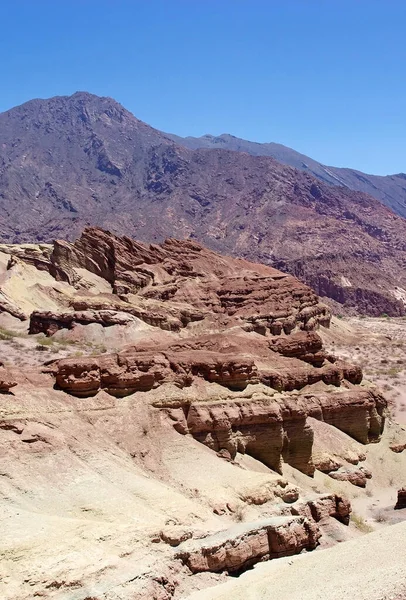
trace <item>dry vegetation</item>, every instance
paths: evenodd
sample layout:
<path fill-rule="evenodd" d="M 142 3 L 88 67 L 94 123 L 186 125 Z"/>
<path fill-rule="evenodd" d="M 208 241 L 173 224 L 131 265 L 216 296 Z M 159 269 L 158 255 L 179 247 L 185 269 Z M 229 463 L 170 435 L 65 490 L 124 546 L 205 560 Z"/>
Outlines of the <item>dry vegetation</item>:
<path fill-rule="evenodd" d="M 104 353 L 108 350 L 104 344 L 72 339 L 67 336 L 47 337 L 42 334 L 36 335 L 29 335 L 26 330 L 19 330 L 0 327 L 0 354 L 5 365 L 24 367 L 32 366 L 42 364 L 46 361 L 59 358 L 87 356 L 99 355 Z"/>

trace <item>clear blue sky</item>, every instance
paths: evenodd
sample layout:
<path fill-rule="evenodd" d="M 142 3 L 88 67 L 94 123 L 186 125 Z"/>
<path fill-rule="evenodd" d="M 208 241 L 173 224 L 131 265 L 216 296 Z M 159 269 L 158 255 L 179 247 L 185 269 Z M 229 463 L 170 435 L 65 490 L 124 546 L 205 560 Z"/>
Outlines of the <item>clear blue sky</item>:
<path fill-rule="evenodd" d="M 54 0 L 0 0 L 1 111 L 36 97 L 70 94 L 82 90 L 114 97 L 139 118 L 160 129 L 182 135 L 218 134 L 226 132 L 255 141 L 273 141 L 285 144 L 327 164 L 352 167 L 379 174 L 406 172 L 406 0 Z"/>

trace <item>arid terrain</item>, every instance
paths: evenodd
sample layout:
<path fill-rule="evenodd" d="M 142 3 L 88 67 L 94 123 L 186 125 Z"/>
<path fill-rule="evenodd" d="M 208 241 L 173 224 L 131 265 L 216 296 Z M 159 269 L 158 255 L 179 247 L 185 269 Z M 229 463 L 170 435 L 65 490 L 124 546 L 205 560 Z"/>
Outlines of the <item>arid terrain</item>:
<path fill-rule="evenodd" d="M 333 186 L 306 172 L 278 162 L 274 158 L 217 148 L 190 149 L 176 143 L 162 133 L 139 120 L 114 100 L 81 92 L 71 96 L 32 101 L 0 114 L 0 239 L 4 242 L 51 242 L 56 238 L 72 240 L 88 225 L 97 226 L 147 242 L 161 242 L 167 237 L 194 240 L 217 252 L 267 264 L 293 275 L 314 289 L 320 296 L 333 299 L 347 313 L 352 309 L 361 314 L 401 316 L 405 314 L 406 282 L 406 221 L 372 196 L 343 186 Z"/>
<path fill-rule="evenodd" d="M 354 317 L 338 319 L 334 317 L 332 326 L 329 333 L 337 333 L 332 335 L 328 334 L 324 336 L 326 347 L 336 355 L 359 365 L 363 370 L 365 377 L 383 390 L 388 401 L 392 417 L 399 423 L 406 426 L 406 318 L 390 318 L 386 316 L 380 318 Z"/>
<path fill-rule="evenodd" d="M 403 354 L 405 320 L 401 318 L 332 317 L 328 306 L 305 284 L 271 267 L 220 255 L 192 241 L 169 240 L 157 246 L 118 237 L 99 229 L 87 228 L 74 243 L 0 245 L 0 525 L 0 597 L 6 600 L 30 600 L 37 597 L 65 600 L 102 600 L 260 598 L 400 600 L 406 597 L 403 550 L 406 533 L 406 492 L 397 493 L 406 486 L 405 368 Z"/>

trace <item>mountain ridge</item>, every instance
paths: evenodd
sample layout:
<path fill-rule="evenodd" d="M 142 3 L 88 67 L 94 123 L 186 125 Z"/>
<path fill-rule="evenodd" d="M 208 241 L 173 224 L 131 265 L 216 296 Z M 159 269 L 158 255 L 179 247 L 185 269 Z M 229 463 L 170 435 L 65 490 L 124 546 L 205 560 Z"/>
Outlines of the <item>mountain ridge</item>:
<path fill-rule="evenodd" d="M 191 149 L 206 148 L 219 148 L 248 153 L 254 156 L 269 156 L 285 164 L 306 172 L 331 185 L 340 185 L 356 191 L 360 191 L 370 194 L 401 216 L 406 217 L 406 173 L 389 174 L 384 176 L 365 173 L 359 170 L 348 167 L 341 167 L 327 166 L 285 145 L 273 142 L 265 143 L 255 142 L 236 137 L 230 134 L 225 133 L 218 136 L 207 134 L 200 137 L 187 136 L 183 137 L 172 134 L 166 134 L 171 139 Z"/>
<path fill-rule="evenodd" d="M 81 92 L 72 96 L 33 101 L 0 115 L 0 236 L 5 243 L 48 241 L 58 238 L 73 240 L 85 226 L 93 225 L 149 242 L 159 242 L 168 237 L 196 239 L 216 251 L 262 262 L 289 272 L 312 286 L 318 293 L 362 312 L 400 314 L 405 312 L 406 284 L 406 221 L 367 194 L 329 185 L 304 172 L 282 164 L 273 158 L 220 149 L 189 150 L 136 118 L 116 101 Z"/>

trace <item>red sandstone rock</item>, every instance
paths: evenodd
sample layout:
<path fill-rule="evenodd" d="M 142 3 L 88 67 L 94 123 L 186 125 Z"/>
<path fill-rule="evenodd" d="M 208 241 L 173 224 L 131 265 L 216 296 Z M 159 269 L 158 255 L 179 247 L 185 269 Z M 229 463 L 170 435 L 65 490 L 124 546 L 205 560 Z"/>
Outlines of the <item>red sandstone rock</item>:
<path fill-rule="evenodd" d="M 180 545 L 176 556 L 181 559 L 193 573 L 208 571 L 217 572 L 224 571 L 233 572 L 247 569 L 259 561 L 296 554 L 305 549 L 314 549 L 317 545 L 320 533 L 316 524 L 303 517 L 277 517 L 270 519 L 252 523 L 241 524 L 199 540 L 188 541 Z"/>
<path fill-rule="evenodd" d="M 209 382 L 214 382 L 232 389 L 242 389 L 250 382 L 254 383 L 258 381 L 257 369 L 252 359 L 203 351 L 193 351 L 187 354 L 156 350 L 156 352 L 132 352 L 89 358 L 71 358 L 58 361 L 53 369 L 58 387 L 74 395 L 81 396 L 92 396 L 102 389 L 115 396 L 124 396 L 139 391 L 147 391 L 166 383 L 172 382 L 181 387 L 190 385 L 194 378 L 202 378 Z"/>
<path fill-rule="evenodd" d="M 160 532 L 160 536 L 163 541 L 168 544 L 172 546 L 177 546 L 181 543 L 193 537 L 192 536 L 192 532 L 187 529 L 183 527 L 175 526 L 169 527 L 169 526 Z"/>
<path fill-rule="evenodd" d="M 34 311 L 30 317 L 30 322 L 29 333 L 32 334 L 44 333 L 48 336 L 63 328 L 72 329 L 77 324 L 86 325 L 92 323 L 98 323 L 104 326 L 125 325 L 136 322 L 136 318 L 130 314 L 113 310 L 83 310 L 85 311 L 63 312 L 58 313 L 47 311 Z"/>
<path fill-rule="evenodd" d="M 406 450 L 406 442 L 402 443 L 393 443 L 389 446 L 392 451 L 396 453 L 400 453 Z"/>
<path fill-rule="evenodd" d="M 336 470 L 329 472 L 328 475 L 334 479 L 341 481 L 347 481 L 351 483 L 356 486 L 364 488 L 366 485 L 368 479 L 371 479 L 372 475 L 370 471 L 364 467 L 360 466 L 349 465 L 347 466 L 343 466 Z"/>
<path fill-rule="evenodd" d="M 296 329 L 312 330 L 320 324 L 329 325 L 330 313 L 327 307 L 319 302 L 314 292 L 294 278 L 272 268 L 218 255 L 191 241 L 168 240 L 162 245 L 148 245 L 139 243 L 126 237 L 120 238 L 96 228 L 86 228 L 79 240 L 71 244 L 64 242 L 56 242 L 50 260 L 49 271 L 58 278 L 75 285 L 77 278 L 75 268 L 84 268 L 107 280 L 113 287 L 114 295 L 131 301 L 128 307 L 128 313 L 134 300 L 128 296 L 137 296 L 145 301 L 153 300 L 165 303 L 167 312 L 176 308 L 179 313 L 179 303 L 193 305 L 195 314 L 177 315 L 183 324 L 202 318 L 207 311 L 226 318 L 227 322 L 239 322 L 254 330 L 258 327 L 271 334 L 290 333 Z M 140 314 L 131 313 L 140 318 L 149 312 L 144 308 Z M 89 297 L 89 308 L 97 309 Z M 82 299 L 81 311 L 88 308 Z"/>

